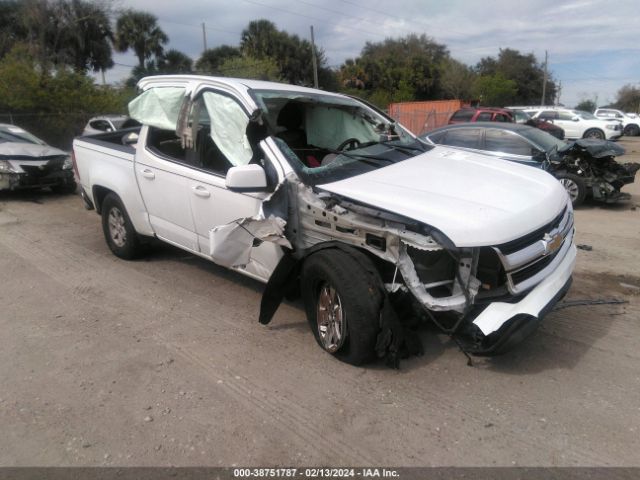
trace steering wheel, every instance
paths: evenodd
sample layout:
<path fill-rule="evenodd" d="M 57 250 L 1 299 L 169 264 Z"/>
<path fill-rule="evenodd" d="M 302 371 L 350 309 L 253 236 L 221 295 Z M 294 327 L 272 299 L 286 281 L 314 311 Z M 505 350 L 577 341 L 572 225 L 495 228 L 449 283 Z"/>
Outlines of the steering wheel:
<path fill-rule="evenodd" d="M 338 151 L 349 150 L 353 150 L 359 147 L 361 144 L 360 140 L 352 137 L 347 139 L 340 144 L 337 148 Z"/>

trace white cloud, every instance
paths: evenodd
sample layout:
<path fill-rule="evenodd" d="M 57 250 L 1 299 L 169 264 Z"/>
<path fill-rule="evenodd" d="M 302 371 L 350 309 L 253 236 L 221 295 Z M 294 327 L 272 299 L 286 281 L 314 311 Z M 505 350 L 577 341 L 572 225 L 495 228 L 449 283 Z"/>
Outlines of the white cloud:
<path fill-rule="evenodd" d="M 541 60 L 549 50 L 551 70 L 555 78 L 563 81 L 563 98 L 569 103 L 578 102 L 580 92 L 599 91 L 599 98 L 613 99 L 618 88 L 624 84 L 640 80 L 640 64 L 635 59 L 639 54 L 638 0 L 618 0 L 614 3 L 602 0 L 577 0 L 559 4 L 558 0 L 540 0 L 521 2 L 510 0 L 393 0 L 305 0 L 301 2 L 282 0 L 183 0 L 179 2 L 159 2 L 155 0 L 121 0 L 120 6 L 148 11 L 157 15 L 161 26 L 171 39 L 169 47 L 183 51 L 195 59 L 202 51 L 201 23 L 206 22 L 208 47 L 224 44 L 239 44 L 241 32 L 252 19 L 267 18 L 280 28 L 304 38 L 309 38 L 309 25 L 314 24 L 316 43 L 324 49 L 330 65 L 338 65 L 348 58 L 359 54 L 366 41 L 380 42 L 386 37 L 404 36 L 409 33 L 426 34 L 447 45 L 454 57 L 472 65 L 484 56 L 496 55 L 500 48 L 514 48 L 526 53 L 532 52 Z M 135 60 L 130 55 L 116 57 L 117 63 L 134 64 Z M 108 78 L 127 75 L 123 68 L 109 73 Z"/>

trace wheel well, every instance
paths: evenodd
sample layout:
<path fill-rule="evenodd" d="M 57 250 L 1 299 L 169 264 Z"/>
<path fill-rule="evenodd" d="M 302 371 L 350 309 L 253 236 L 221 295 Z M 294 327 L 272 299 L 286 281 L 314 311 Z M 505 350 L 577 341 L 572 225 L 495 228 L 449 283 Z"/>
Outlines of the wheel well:
<path fill-rule="evenodd" d="M 352 254 L 352 256 L 363 256 L 367 258 L 363 263 L 367 261 L 367 259 L 383 280 L 386 279 L 390 281 L 393 274 L 394 268 L 393 264 L 377 256 L 371 252 L 365 249 L 333 241 L 315 245 L 306 252 L 304 256 L 303 261 L 307 258 L 320 250 L 335 249 L 343 251 Z"/>
<path fill-rule="evenodd" d="M 584 132 L 583 137 L 587 135 L 589 132 L 593 131 L 597 131 L 601 133 L 606 137 L 606 136 L 605 132 L 601 129 L 597 127 L 591 127 L 593 128 L 589 128 Z"/>
<path fill-rule="evenodd" d="M 93 196 L 95 204 L 96 213 L 101 214 L 101 208 L 104 198 L 113 191 L 107 188 L 97 185 L 93 186 Z"/>

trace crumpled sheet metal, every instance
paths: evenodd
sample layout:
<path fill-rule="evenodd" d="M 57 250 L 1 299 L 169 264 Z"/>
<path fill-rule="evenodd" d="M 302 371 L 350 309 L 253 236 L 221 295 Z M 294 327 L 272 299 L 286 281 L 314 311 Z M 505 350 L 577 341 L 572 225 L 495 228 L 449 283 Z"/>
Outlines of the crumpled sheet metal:
<path fill-rule="evenodd" d="M 284 229 L 287 222 L 281 218 L 272 216 L 266 219 L 259 215 L 255 217 L 240 219 L 225 225 L 214 227 L 210 232 L 210 254 L 215 262 L 226 267 L 237 267 L 247 265 L 251 259 L 251 253 L 255 240 L 272 242 L 291 249 L 291 245 L 284 235 Z"/>
<path fill-rule="evenodd" d="M 561 148 L 558 153 L 562 155 L 584 151 L 594 158 L 601 158 L 624 155 L 626 152 L 624 148 L 614 142 L 606 140 L 592 139 L 579 139 L 575 141 L 568 143 L 566 147 Z"/>

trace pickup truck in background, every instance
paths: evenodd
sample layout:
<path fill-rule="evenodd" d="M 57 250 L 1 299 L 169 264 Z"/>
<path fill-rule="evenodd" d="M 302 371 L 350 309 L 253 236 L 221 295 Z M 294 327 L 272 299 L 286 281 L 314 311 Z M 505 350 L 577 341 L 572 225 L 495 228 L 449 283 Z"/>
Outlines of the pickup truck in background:
<path fill-rule="evenodd" d="M 284 296 L 301 295 L 312 332 L 321 348 L 344 361 L 360 365 L 381 356 L 394 367 L 401 357 L 422 352 L 414 328 L 417 320 L 429 321 L 456 338 L 466 352 L 483 355 L 504 352 L 532 331 L 569 287 L 576 256 L 572 205 L 561 185 L 546 172 L 468 152 L 423 143 L 382 112 L 349 96 L 270 82 L 181 75 L 149 77 L 138 82 L 142 93 L 129 104 L 130 115 L 143 127 L 79 138 L 74 141 L 74 167 L 86 205 L 100 213 L 106 242 L 115 255 L 129 260 L 137 256 L 144 241 L 151 236 L 266 283 L 259 320 L 268 324 Z"/>

